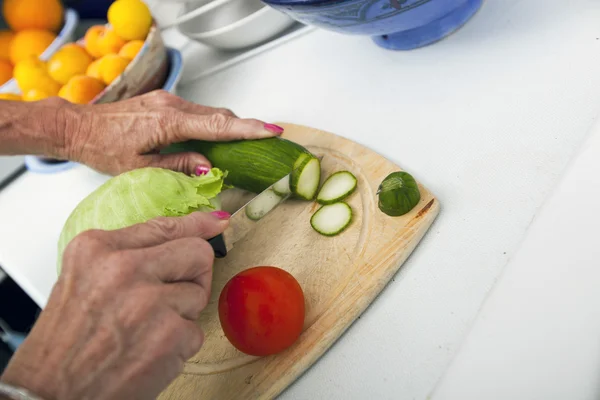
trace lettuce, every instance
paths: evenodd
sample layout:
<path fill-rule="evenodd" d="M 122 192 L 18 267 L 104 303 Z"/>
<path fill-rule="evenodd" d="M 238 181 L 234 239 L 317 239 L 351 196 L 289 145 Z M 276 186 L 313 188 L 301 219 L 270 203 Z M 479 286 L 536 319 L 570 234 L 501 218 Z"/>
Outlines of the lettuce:
<path fill-rule="evenodd" d="M 127 172 L 110 179 L 80 202 L 72 212 L 63 227 L 58 243 L 58 253 L 57 268 L 60 275 L 63 251 L 73 238 L 84 231 L 92 229 L 113 230 L 123 228 L 161 216 L 183 216 L 195 211 L 213 211 L 222 208 L 218 195 L 226 188 L 224 182 L 226 174 L 217 168 L 212 168 L 208 174 L 201 176 L 191 176 L 165 169 L 148 167 Z"/>

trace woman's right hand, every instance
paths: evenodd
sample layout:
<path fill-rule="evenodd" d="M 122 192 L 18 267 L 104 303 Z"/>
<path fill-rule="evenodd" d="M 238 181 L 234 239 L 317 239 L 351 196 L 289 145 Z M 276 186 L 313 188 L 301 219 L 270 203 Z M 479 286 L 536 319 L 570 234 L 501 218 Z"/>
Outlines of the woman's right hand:
<path fill-rule="evenodd" d="M 214 252 L 206 240 L 223 232 L 228 223 L 228 214 L 224 212 L 196 213 L 183 217 L 161 218 L 115 231 L 88 231 L 77 236 L 66 249 L 63 260 L 63 269 L 46 306 L 28 337 L 14 355 L 1 380 L 26 389 L 48 400 L 95 399 L 154 399 L 181 371 L 185 361 L 199 350 L 203 342 L 203 332 L 195 322 L 210 298 Z"/>

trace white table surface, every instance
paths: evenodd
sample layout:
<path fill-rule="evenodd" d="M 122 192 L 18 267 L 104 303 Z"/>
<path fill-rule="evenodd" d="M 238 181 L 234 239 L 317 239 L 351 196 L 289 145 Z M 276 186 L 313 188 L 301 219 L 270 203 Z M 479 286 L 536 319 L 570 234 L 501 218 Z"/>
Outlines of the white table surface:
<path fill-rule="evenodd" d="M 229 107 L 242 116 L 253 116 L 267 120 L 301 123 L 337 133 L 366 145 L 393 160 L 429 187 L 441 201 L 442 211 L 433 228 L 383 293 L 327 354 L 282 395 L 282 399 L 330 398 L 425 399 L 432 393 L 470 329 L 483 302 L 505 266 L 514 257 L 533 220 L 591 129 L 600 111 L 600 5 L 596 0 L 561 1 L 557 0 L 489 0 L 471 22 L 444 42 L 412 52 L 390 52 L 377 48 L 367 39 L 320 31 L 313 32 L 231 68 L 180 89 L 180 95 L 200 103 Z M 74 206 L 106 178 L 82 167 L 55 175 L 27 174 L 0 193 L 0 265 L 43 306 L 55 280 L 56 242 L 63 223 Z M 461 368 L 460 356 L 435 395 L 448 398 L 473 380 L 496 379 L 510 387 L 521 363 L 517 353 L 501 376 L 479 367 L 475 372 Z M 473 336 L 465 346 L 467 368 L 476 353 L 485 360 L 494 343 Z M 569 210 L 574 221 L 586 221 L 590 212 L 576 207 Z M 540 276 L 516 270 L 514 279 L 536 283 Z M 583 290 L 574 285 L 560 295 L 574 300 Z M 562 379 L 545 382 L 524 382 L 532 387 L 561 385 Z M 571 233 L 562 239 L 576 245 L 581 238 Z M 567 245 L 548 248 L 564 257 Z M 589 352 L 589 365 L 595 365 L 600 354 Z M 507 330 L 520 330 L 519 321 L 513 320 Z M 546 312 L 544 321 L 551 325 L 555 315 Z M 570 398 L 584 398 L 586 392 L 572 392 Z M 512 398 L 535 398 L 522 391 Z M 574 331 L 587 328 L 582 324 L 570 326 Z M 590 230 L 580 228 L 582 236 L 594 233 Z M 523 337 L 513 332 L 513 343 Z M 503 346 L 520 348 L 507 341 Z M 543 246 L 547 237 L 537 239 Z M 600 169 L 600 157 L 594 168 Z"/>
<path fill-rule="evenodd" d="M 600 182 L 598 178 L 600 147 L 600 123 L 555 190 L 538 214 L 519 250 L 514 254 L 488 298 L 470 332 L 431 400 L 459 399 L 464 400 L 528 400 L 532 399 L 555 400 L 598 400 L 600 396 L 600 251 L 598 231 L 600 224 Z"/>

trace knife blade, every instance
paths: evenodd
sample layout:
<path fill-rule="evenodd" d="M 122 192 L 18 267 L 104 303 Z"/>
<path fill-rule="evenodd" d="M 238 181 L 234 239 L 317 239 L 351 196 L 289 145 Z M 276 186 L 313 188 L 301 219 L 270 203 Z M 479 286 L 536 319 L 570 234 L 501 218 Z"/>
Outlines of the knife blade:
<path fill-rule="evenodd" d="M 288 184 L 291 177 L 290 173 L 260 193 L 231 215 L 228 226 L 223 233 L 208 240 L 214 251 L 216 259 L 225 257 L 235 244 L 245 237 L 251 231 L 252 231 L 259 221 L 291 196 L 291 191 L 288 190 L 286 194 L 279 194 L 274 191 L 275 185 L 282 185 L 287 182 Z"/>

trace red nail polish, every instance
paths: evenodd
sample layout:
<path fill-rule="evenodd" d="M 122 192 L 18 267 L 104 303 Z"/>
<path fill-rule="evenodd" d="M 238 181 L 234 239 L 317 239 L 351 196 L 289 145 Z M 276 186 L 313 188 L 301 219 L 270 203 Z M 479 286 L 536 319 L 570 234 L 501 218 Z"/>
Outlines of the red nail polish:
<path fill-rule="evenodd" d="M 268 123 L 264 125 L 264 128 L 268 131 L 276 134 L 280 134 L 284 132 L 284 129 L 277 125 Z"/>
<path fill-rule="evenodd" d="M 230 218 L 230 216 L 232 215 L 225 211 L 215 211 L 213 212 L 210 213 L 221 220 L 225 220 Z"/>
<path fill-rule="evenodd" d="M 207 174 L 210 170 L 210 168 L 202 165 L 200 165 L 196 167 L 195 172 L 198 176 Z"/>

